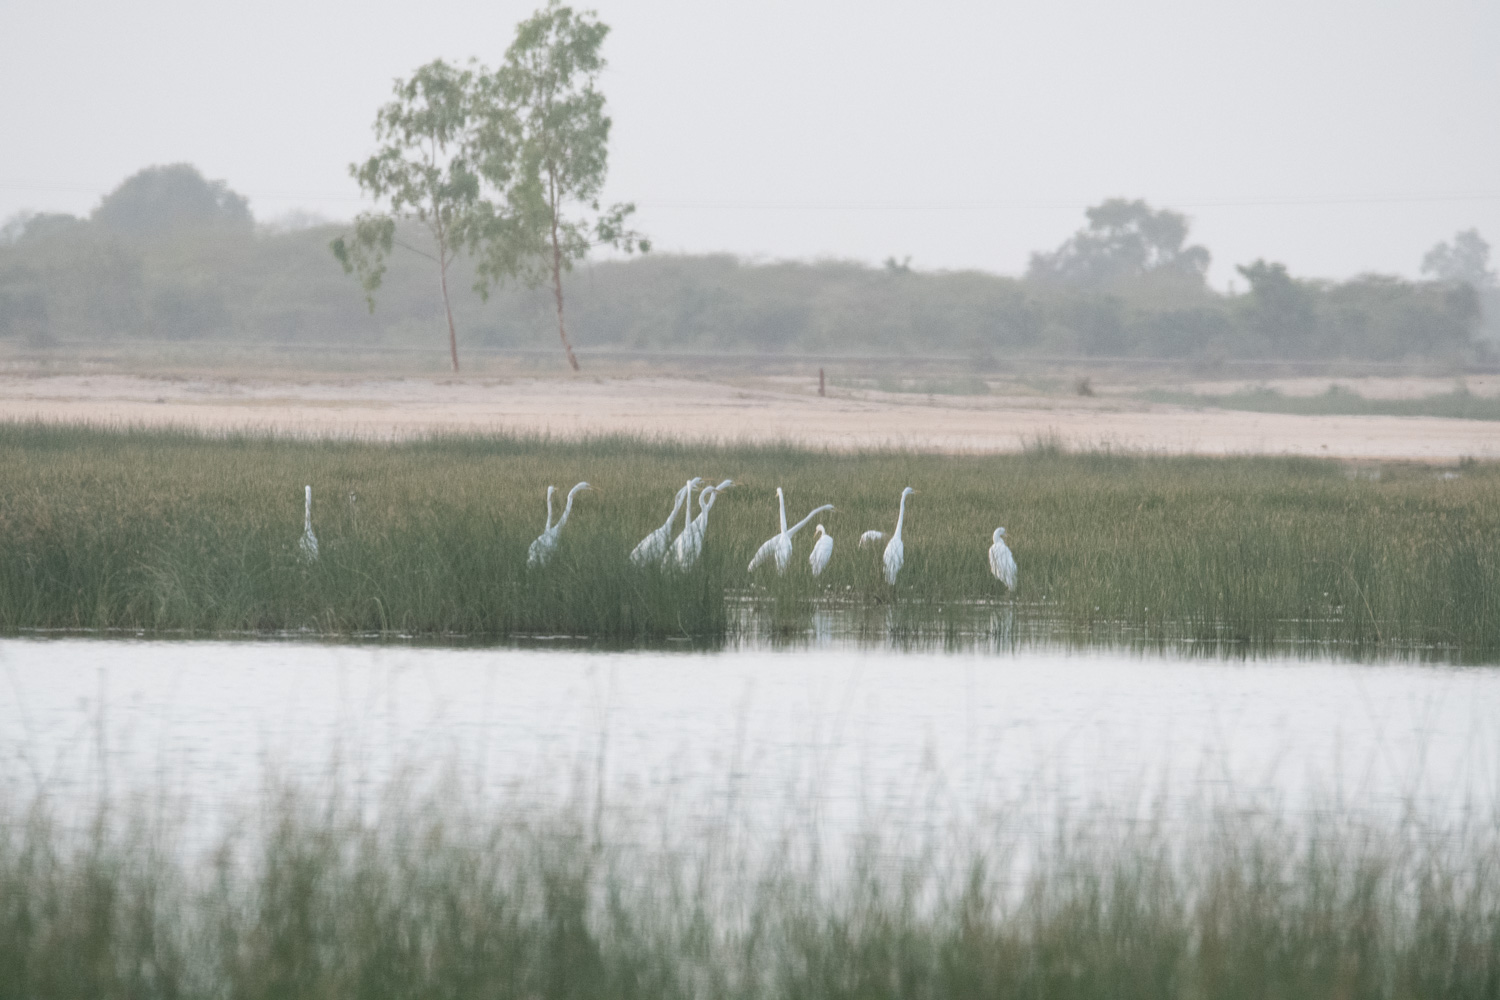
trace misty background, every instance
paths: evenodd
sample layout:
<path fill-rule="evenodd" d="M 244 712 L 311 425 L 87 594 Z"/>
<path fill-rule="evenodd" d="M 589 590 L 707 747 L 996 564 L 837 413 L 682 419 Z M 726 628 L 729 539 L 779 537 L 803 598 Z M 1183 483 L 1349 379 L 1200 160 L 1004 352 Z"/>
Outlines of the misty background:
<path fill-rule="evenodd" d="M 1469 1 L 1382 4 L 1270 2 L 1251 9 L 1163 2 L 1034 5 L 694 4 L 650 0 L 594 5 L 611 28 L 603 86 L 614 121 L 607 201 L 630 200 L 659 251 L 641 260 L 601 260 L 569 278 L 569 310 L 580 346 L 796 351 L 939 351 L 976 358 L 1012 352 L 1183 357 L 1479 358 L 1496 328 L 1491 265 L 1422 270 L 1433 248 L 1500 235 L 1500 67 L 1500 7 Z M 0 336 L 33 343 L 112 338 L 313 340 L 438 346 L 440 306 L 428 261 L 399 254 L 373 317 L 326 247 L 362 204 L 346 167 L 371 151 L 370 124 L 392 81 L 433 57 L 495 59 L 533 3 L 440 2 L 415 15 L 401 4 L 219 7 L 168 0 L 134 11 L 77 1 L 42 6 L 2 2 L 0 127 L 9 138 L 0 157 Z M 1162 267 L 1154 248 L 1133 265 L 1128 247 L 1112 266 L 1047 268 L 1090 244 L 1087 210 L 1118 198 L 1179 214 L 1187 230 L 1178 250 L 1205 249 L 1203 267 Z M 171 226 L 133 226 L 105 210 L 143 167 L 178 164 L 221 184 L 216 211 L 199 217 L 158 204 Z M 455 297 L 461 343 L 551 348 L 544 293 L 507 287 L 486 303 L 464 292 Z"/>

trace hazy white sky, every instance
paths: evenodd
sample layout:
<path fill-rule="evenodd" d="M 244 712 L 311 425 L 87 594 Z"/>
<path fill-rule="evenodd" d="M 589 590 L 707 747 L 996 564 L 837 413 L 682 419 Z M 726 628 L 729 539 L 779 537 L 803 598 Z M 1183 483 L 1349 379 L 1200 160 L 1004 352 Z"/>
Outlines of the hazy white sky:
<path fill-rule="evenodd" d="M 604 88 L 615 123 L 609 196 L 639 204 L 638 223 L 663 249 L 783 258 L 912 256 L 914 266 L 1021 272 L 1031 250 L 1054 247 L 1082 224 L 1082 208 L 1108 196 L 1140 197 L 1187 212 L 1214 257 L 1213 280 L 1222 287 L 1237 264 L 1265 256 L 1304 274 L 1338 278 L 1369 270 L 1415 275 L 1425 249 L 1473 225 L 1500 249 L 1500 3 L 1495 0 L 1261 0 L 1257 3 L 1092 0 L 912 3 L 757 0 L 604 0 L 595 6 L 612 28 Z M 0 219 L 24 209 L 86 212 L 125 176 L 148 164 L 188 161 L 246 195 L 263 221 L 299 209 L 348 218 L 362 205 L 346 164 L 370 152 L 372 116 L 396 77 L 435 57 L 498 62 L 515 26 L 540 0 L 261 0 L 231 4 L 204 0 L 0 0 Z"/>

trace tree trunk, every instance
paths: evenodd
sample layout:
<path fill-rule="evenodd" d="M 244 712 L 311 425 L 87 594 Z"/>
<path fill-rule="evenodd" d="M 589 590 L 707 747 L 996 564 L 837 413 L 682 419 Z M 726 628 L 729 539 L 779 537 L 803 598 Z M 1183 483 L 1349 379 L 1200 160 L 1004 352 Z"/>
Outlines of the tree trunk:
<path fill-rule="evenodd" d="M 559 331 L 560 336 L 569 364 L 574 372 L 580 372 L 580 367 L 567 336 L 564 321 L 564 305 L 561 278 L 561 252 L 559 240 L 557 216 L 558 210 L 555 175 L 549 169 L 549 185 L 551 197 L 551 229 L 553 253 L 553 279 Z"/>
<path fill-rule="evenodd" d="M 440 271 L 442 291 L 450 336 L 450 350 L 453 373 L 459 372 L 459 364 L 456 346 L 456 334 L 446 281 L 447 258 L 444 248 L 440 246 Z"/>

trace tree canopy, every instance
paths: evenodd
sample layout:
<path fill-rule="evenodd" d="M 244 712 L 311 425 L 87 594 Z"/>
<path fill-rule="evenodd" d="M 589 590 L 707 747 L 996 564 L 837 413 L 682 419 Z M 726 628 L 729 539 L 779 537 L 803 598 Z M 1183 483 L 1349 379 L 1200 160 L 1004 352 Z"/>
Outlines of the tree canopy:
<path fill-rule="evenodd" d="M 1475 228 L 1457 233 L 1451 243 L 1445 242 L 1437 244 L 1423 258 L 1421 272 L 1442 281 L 1468 284 L 1478 289 L 1496 284 L 1496 273 L 1489 268 L 1490 247 Z"/>
<path fill-rule="evenodd" d="M 352 233 L 334 239 L 330 248 L 346 272 L 359 275 L 371 311 L 395 241 L 397 222 L 407 218 L 420 224 L 433 239 L 448 330 L 452 370 L 459 371 L 457 337 L 448 288 L 449 267 L 472 232 L 481 195 L 479 175 L 473 167 L 475 132 L 479 118 L 473 95 L 475 71 L 436 60 L 419 68 L 409 79 L 395 81 L 395 99 L 378 110 L 373 131 L 381 148 L 362 163 L 350 164 L 350 172 L 367 195 L 390 206 L 384 211 L 363 213 L 355 219 Z"/>
<path fill-rule="evenodd" d="M 457 337 L 448 285 L 449 268 L 462 251 L 474 254 L 473 287 L 484 298 L 494 286 L 517 276 L 533 286 L 552 278 L 559 334 L 570 365 L 579 369 L 563 321 L 562 274 L 598 244 L 609 244 L 628 252 L 650 246 L 624 224 L 634 205 L 624 204 L 602 209 L 597 199 L 606 175 L 610 123 L 596 79 L 605 64 L 598 50 L 609 30 L 590 12 L 578 13 L 554 0 L 520 25 L 499 69 L 490 72 L 472 60 L 466 69 L 435 60 L 395 86 L 396 99 L 379 110 L 375 124 L 378 152 L 349 169 L 365 193 L 389 207 L 360 215 L 349 232 L 333 241 L 332 251 L 347 272 L 359 275 L 371 311 L 402 221 L 414 221 L 426 230 L 434 246 L 448 326 L 452 368 L 458 370 Z"/>
<path fill-rule="evenodd" d="M 487 282 L 518 274 L 533 285 L 551 277 L 559 334 L 570 367 L 579 369 L 565 326 L 562 275 L 598 245 L 610 245 L 628 252 L 650 250 L 649 242 L 626 226 L 635 205 L 626 203 L 602 208 L 598 199 L 606 179 L 611 125 L 597 81 L 606 64 L 599 50 L 610 29 L 591 12 L 578 12 L 554 0 L 520 25 L 499 69 L 483 79 L 480 93 L 491 122 L 482 134 L 480 166 L 489 182 L 506 192 L 506 215 L 492 219 L 476 272 Z"/>
<path fill-rule="evenodd" d="M 1032 254 L 1027 278 L 1093 287 L 1104 287 L 1153 275 L 1166 275 L 1201 286 L 1211 259 L 1209 251 L 1201 246 L 1185 246 L 1190 227 L 1186 216 L 1166 209 L 1154 210 L 1144 201 L 1114 198 L 1086 210 L 1088 225 L 1073 235 L 1055 251 Z"/>
<path fill-rule="evenodd" d="M 229 189 L 225 181 L 208 181 L 192 164 L 179 163 L 147 167 L 128 178 L 102 200 L 91 216 L 93 221 L 109 231 L 131 238 L 155 237 L 186 229 L 222 229 L 248 231 L 253 225 L 248 199 Z"/>
<path fill-rule="evenodd" d="M 936 355 L 968 358 L 980 368 L 1013 358 L 1079 356 L 1199 360 L 1240 359 L 1467 362 L 1493 360 L 1500 336 L 1481 341 L 1481 316 L 1500 313 L 1498 291 L 1461 282 L 1368 275 L 1340 282 L 1309 279 L 1268 260 L 1243 265 L 1249 294 L 1225 294 L 1204 286 L 1189 294 L 1165 294 L 1153 273 L 1102 287 L 985 273 L 931 271 L 893 260 L 886 266 L 849 261 L 749 262 L 726 255 L 653 255 L 599 263 L 569 289 L 569 332 L 577 347 L 748 354 Z M 417 366 L 431 363 L 409 349 L 438 346 L 432 332 L 446 322 L 445 305 L 433 292 L 434 261 L 415 252 L 387 256 L 378 315 L 369 312 L 327 249 L 345 227 L 211 230 L 180 229 L 146 240 L 125 237 L 90 218 L 23 213 L 0 226 L 0 339 L 28 343 L 173 340 L 240 344 L 290 342 L 397 348 Z M 452 304 L 459 348 L 531 349 L 555 312 L 554 290 L 514 281 L 481 296 L 456 296 Z M 429 250 L 430 235 L 415 215 L 391 221 L 390 246 Z M 450 264 L 449 282 L 473 284 L 479 256 L 467 250 Z"/>

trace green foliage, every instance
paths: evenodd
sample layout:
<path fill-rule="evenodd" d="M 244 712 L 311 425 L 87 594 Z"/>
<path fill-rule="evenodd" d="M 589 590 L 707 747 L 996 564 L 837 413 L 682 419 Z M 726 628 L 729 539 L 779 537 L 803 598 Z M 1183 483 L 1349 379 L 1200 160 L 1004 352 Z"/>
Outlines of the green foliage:
<path fill-rule="evenodd" d="M 1054 252 L 1032 254 L 1027 277 L 1037 282 L 1061 282 L 1087 287 L 1101 288 L 1149 279 L 1179 283 L 1189 288 L 1201 288 L 1211 258 L 1208 250 L 1201 246 L 1185 246 L 1189 228 L 1187 217 L 1169 210 L 1152 210 L 1145 201 L 1114 198 L 1086 210 L 1088 224 Z"/>
<path fill-rule="evenodd" d="M 229 189 L 224 181 L 207 181 L 192 164 L 179 163 L 145 168 L 129 178 L 104 198 L 92 214 L 92 220 L 105 229 L 132 239 L 160 237 L 181 230 L 227 229 L 248 232 L 253 224 L 247 199 Z"/>
<path fill-rule="evenodd" d="M 605 100 L 596 83 L 606 64 L 599 51 L 610 29 L 589 12 L 578 13 L 554 0 L 520 25 L 499 69 L 481 80 L 479 101 L 490 118 L 481 132 L 476 159 L 488 182 L 505 192 L 506 212 L 490 214 L 476 243 L 483 248 L 475 271 L 479 281 L 486 284 L 519 274 L 534 286 L 550 276 L 554 287 L 559 333 L 569 363 L 578 369 L 563 319 L 562 272 L 586 257 L 593 245 L 609 245 L 626 252 L 649 251 L 650 243 L 626 225 L 635 206 L 621 203 L 602 210 L 598 198 L 606 178 L 611 120 L 604 114 Z"/>
<path fill-rule="evenodd" d="M 622 642 L 684 635 L 715 643 L 743 628 L 804 634 L 817 610 L 840 613 L 850 628 L 882 641 L 894 636 L 1064 634 L 1113 642 L 1123 636 L 1245 645 L 1330 642 L 1352 650 L 1433 645 L 1481 660 L 1500 649 L 1500 467 L 1477 463 L 1446 479 L 1427 469 L 1385 468 L 1379 480 L 1351 476 L 1338 464 L 1278 459 L 1198 459 L 1067 453 L 1045 446 L 1021 455 L 830 454 L 789 448 L 683 446 L 616 438 L 572 442 L 463 436 L 400 444 L 201 437 L 171 432 L 110 433 L 13 425 L 0 431 L 7 489 L 0 494 L 0 629 L 295 630 L 475 635 L 569 634 Z M 701 564 L 691 573 L 631 570 L 625 555 L 667 515 L 676 488 L 691 475 L 741 482 L 714 507 Z M 836 540 L 834 560 L 820 578 L 807 572 L 808 533 L 787 576 L 744 570 L 759 544 L 776 532 L 775 487 L 787 489 L 790 517 L 830 501 L 839 511 L 821 518 Z M 527 571 L 526 548 L 543 528 L 545 487 L 585 480 L 601 490 L 581 495 L 551 567 Z M 908 484 L 922 491 L 907 508 L 906 566 L 894 591 L 881 580 L 877 553 L 855 547 L 861 531 L 893 527 L 898 493 Z M 1009 595 L 988 573 L 985 556 L 994 527 L 1005 524 L 1022 573 L 1019 593 Z M 312 566 L 298 559 L 303 484 L 313 485 L 313 518 L 324 555 Z"/>
<path fill-rule="evenodd" d="M 501 67 L 492 73 L 473 63 L 461 70 L 439 60 L 419 68 L 410 80 L 395 83 L 396 100 L 379 110 L 375 124 L 378 152 L 350 170 L 368 196 L 389 202 L 388 211 L 360 215 L 351 233 L 335 238 L 330 248 L 347 273 L 359 274 L 371 312 L 401 220 L 414 220 L 426 229 L 436 247 L 454 371 L 458 371 L 457 334 L 447 290 L 448 269 L 462 249 L 476 255 L 472 284 L 482 298 L 512 277 L 522 277 L 533 286 L 552 276 L 559 331 L 569 362 L 578 369 L 564 326 L 561 274 L 601 242 L 629 252 L 650 245 L 625 225 L 633 204 L 601 209 L 597 199 L 606 175 L 609 122 L 596 81 L 605 64 L 598 51 L 609 29 L 590 13 L 578 14 L 554 0 L 519 26 Z M 573 206 L 584 206 L 593 216 L 570 215 Z"/>
<path fill-rule="evenodd" d="M 1237 266 L 1236 270 L 1250 282 L 1249 322 L 1252 329 L 1272 344 L 1283 355 L 1307 354 L 1307 343 L 1312 337 L 1316 321 L 1313 291 L 1304 284 L 1293 280 L 1284 265 L 1257 260 L 1254 264 Z"/>
<path fill-rule="evenodd" d="M 569 333 L 580 346 L 704 352 L 946 355 L 991 369 L 1016 356 L 1113 356 L 1176 359 L 1264 359 L 1473 362 L 1493 357 L 1494 345 L 1475 338 L 1488 322 L 1492 339 L 1500 328 L 1500 291 L 1368 275 L 1336 284 L 1298 279 L 1279 264 L 1258 261 L 1242 269 L 1251 279 L 1250 295 L 1223 295 L 1162 269 L 1104 287 L 973 272 L 933 272 L 839 261 L 749 263 L 729 255 L 652 255 L 595 264 L 568 289 Z M 251 231 L 225 226 L 178 230 L 147 240 L 127 239 L 95 222 L 64 216 L 19 216 L 0 239 L 0 336 L 34 344 L 135 338 L 375 344 L 425 349 L 433 326 L 446 323 L 443 301 L 432 294 L 431 264 L 445 252 L 421 220 L 371 214 L 346 227 Z M 450 256 L 448 277 L 484 294 L 452 300 L 456 345 L 535 349 L 555 317 L 556 290 L 497 284 L 503 272 L 546 271 L 551 209 L 535 192 L 475 200 L 465 245 L 476 252 Z M 347 268 L 379 283 L 383 307 L 371 314 L 326 251 L 331 240 Z M 593 230 L 579 222 L 577 247 L 619 232 Z M 491 117 L 478 127 L 499 128 Z"/>
<path fill-rule="evenodd" d="M 1439 243 L 1424 256 L 1421 267 L 1422 273 L 1432 275 L 1436 280 L 1455 283 L 1466 283 L 1477 289 L 1495 285 L 1497 275 L 1489 268 L 1490 248 L 1477 229 L 1458 232 L 1451 243 Z"/>
<path fill-rule="evenodd" d="M 384 278 L 386 256 L 392 251 L 398 219 L 411 219 L 425 228 L 435 245 L 448 328 L 453 371 L 459 370 L 456 334 L 447 287 L 448 268 L 465 242 L 472 239 L 481 208 L 481 183 L 472 161 L 481 112 L 474 105 L 474 69 L 458 69 L 439 59 L 419 68 L 410 79 L 394 83 L 395 100 L 378 110 L 374 130 L 380 148 L 362 164 L 351 164 L 350 172 L 367 196 L 388 202 L 388 211 L 363 214 L 356 219 L 352 233 L 334 239 L 330 249 L 346 272 L 359 275 L 370 311 L 374 311 L 374 293 Z"/>
<path fill-rule="evenodd" d="M 0 997 L 53 1000 L 89 997 L 400 1000 L 421 997 L 535 997 L 553 1000 L 834 1000 L 961 997 L 1176 1000 L 1326 1000 L 1492 1000 L 1500 975 L 1500 852 L 1491 827 L 1454 828 L 1412 820 L 1365 826 L 1339 815 L 1318 820 L 1227 808 L 1189 829 L 1070 814 L 1029 835 L 1005 816 L 895 843 L 878 829 L 834 842 L 829 861 L 815 838 L 791 823 L 755 844 L 745 832 L 768 826 L 740 805 L 699 830 L 698 813 L 717 818 L 724 805 L 697 802 L 686 825 L 682 806 L 660 801 L 604 810 L 597 823 L 578 805 L 552 806 L 511 795 L 489 806 L 451 786 L 427 797 L 389 789 L 363 799 L 345 790 L 273 786 L 233 829 L 198 833 L 199 846 L 157 809 L 101 803 L 78 829 L 44 795 L 0 805 Z"/>

